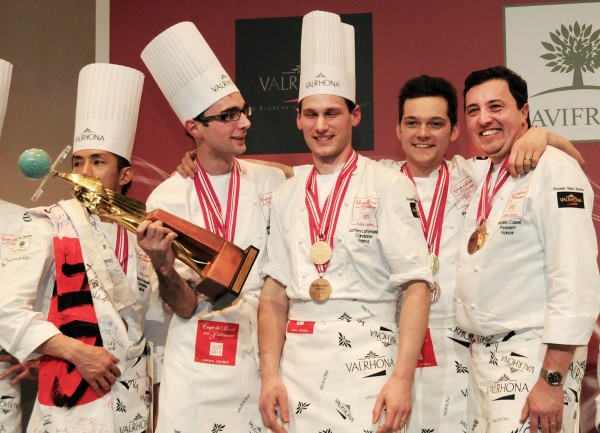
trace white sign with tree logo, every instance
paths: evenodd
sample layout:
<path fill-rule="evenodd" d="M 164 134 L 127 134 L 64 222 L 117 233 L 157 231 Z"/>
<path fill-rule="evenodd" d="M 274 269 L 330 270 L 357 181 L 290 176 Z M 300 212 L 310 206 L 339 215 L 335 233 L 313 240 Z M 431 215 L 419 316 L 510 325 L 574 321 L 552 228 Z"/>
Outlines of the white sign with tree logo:
<path fill-rule="evenodd" d="M 529 92 L 530 116 L 533 125 L 548 128 L 578 142 L 600 141 L 600 1 L 513 6 L 504 6 L 505 65 L 518 73 L 527 81 Z"/>

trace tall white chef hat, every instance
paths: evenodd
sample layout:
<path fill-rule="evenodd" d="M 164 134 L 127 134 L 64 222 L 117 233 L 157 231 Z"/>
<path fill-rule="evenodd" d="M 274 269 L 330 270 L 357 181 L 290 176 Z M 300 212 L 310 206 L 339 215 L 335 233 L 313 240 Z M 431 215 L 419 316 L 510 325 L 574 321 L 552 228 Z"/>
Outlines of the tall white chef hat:
<path fill-rule="evenodd" d="M 105 150 L 121 156 L 130 161 L 132 152 L 137 124 L 144 77 L 140 71 L 125 66 L 103 63 L 94 63 L 86 66 L 80 71 L 77 96 L 77 101 L 74 144 L 73 152 L 90 149 L 96 149 Z"/>
<path fill-rule="evenodd" d="M 3 125 L 5 117 L 12 74 L 13 65 L 5 60 L 0 59 L 0 137 L 1 139 Z"/>
<path fill-rule="evenodd" d="M 194 24 L 190 22 L 182 22 L 171 27 L 164 31 L 152 40 L 142 51 L 141 57 L 179 119 L 184 125 L 186 120 L 196 117 L 220 99 L 232 93 L 239 91 L 207 43 Z"/>
<path fill-rule="evenodd" d="M 341 23 L 339 15 L 321 11 L 314 11 L 304 16 L 302 28 L 301 57 L 301 66 L 299 100 L 311 95 L 326 94 L 341 96 L 353 102 L 356 98 L 354 31 L 352 26 Z"/>

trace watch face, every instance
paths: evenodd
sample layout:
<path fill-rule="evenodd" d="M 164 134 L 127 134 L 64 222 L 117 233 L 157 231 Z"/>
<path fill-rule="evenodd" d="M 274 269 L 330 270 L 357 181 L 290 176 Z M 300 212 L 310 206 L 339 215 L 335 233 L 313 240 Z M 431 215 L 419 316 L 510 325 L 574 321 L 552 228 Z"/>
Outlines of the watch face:
<path fill-rule="evenodd" d="M 550 385 L 556 386 L 561 385 L 562 379 L 562 375 L 557 371 L 549 371 L 547 375 L 547 380 Z"/>

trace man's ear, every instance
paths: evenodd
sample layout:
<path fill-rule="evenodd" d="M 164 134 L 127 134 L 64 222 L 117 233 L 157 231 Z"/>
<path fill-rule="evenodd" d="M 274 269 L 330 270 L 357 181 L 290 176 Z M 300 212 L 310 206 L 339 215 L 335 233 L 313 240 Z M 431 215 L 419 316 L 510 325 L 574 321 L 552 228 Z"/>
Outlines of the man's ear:
<path fill-rule="evenodd" d="M 522 114 L 523 122 L 525 124 L 527 124 L 527 120 L 529 115 L 529 112 L 530 108 L 528 102 L 527 104 L 526 102 L 520 110 Z"/>
<path fill-rule="evenodd" d="M 451 143 L 457 140 L 460 134 L 460 124 L 457 122 L 452 128 L 451 134 L 450 137 L 450 143 Z"/>
<path fill-rule="evenodd" d="M 353 110 L 351 114 L 352 118 L 352 126 L 355 127 L 360 123 L 362 117 L 362 113 L 360 105 L 356 105 Z"/>
<path fill-rule="evenodd" d="M 120 172 L 119 175 L 119 182 L 118 184 L 122 186 L 127 184 L 132 180 L 133 176 L 133 170 L 131 166 L 127 167 L 123 167 Z"/>
<path fill-rule="evenodd" d="M 197 123 L 192 119 L 187 119 L 185 122 L 184 126 L 187 132 L 190 136 L 194 138 L 198 138 L 202 137 L 202 133 L 201 129 Z"/>

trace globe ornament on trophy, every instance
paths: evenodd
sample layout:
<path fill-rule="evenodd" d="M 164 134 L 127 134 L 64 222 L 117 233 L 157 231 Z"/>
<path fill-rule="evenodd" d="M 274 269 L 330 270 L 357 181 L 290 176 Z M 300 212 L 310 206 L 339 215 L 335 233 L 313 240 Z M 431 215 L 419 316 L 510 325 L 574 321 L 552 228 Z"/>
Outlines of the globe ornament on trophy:
<path fill-rule="evenodd" d="M 113 220 L 128 230 L 135 232 L 140 223 L 147 219 L 154 221 L 159 220 L 167 227 L 177 233 L 178 237 L 173 243 L 173 249 L 177 258 L 203 278 L 194 289 L 211 300 L 214 309 L 221 309 L 230 305 L 239 295 L 259 251 L 253 245 L 243 250 L 220 236 L 160 209 L 147 213 L 144 203 L 104 188 L 99 179 L 82 175 L 58 172 L 56 168 L 69 153 L 72 146 L 67 146 L 51 166 L 49 156 L 44 150 L 31 149 L 24 152 L 19 159 L 19 167 L 24 175 L 32 180 L 45 177 L 31 199 L 35 201 L 40 197 L 47 182 L 54 177 L 59 177 L 73 184 L 72 195 L 93 214 Z"/>

